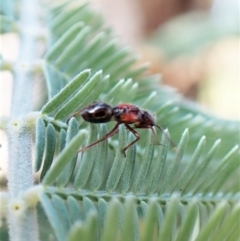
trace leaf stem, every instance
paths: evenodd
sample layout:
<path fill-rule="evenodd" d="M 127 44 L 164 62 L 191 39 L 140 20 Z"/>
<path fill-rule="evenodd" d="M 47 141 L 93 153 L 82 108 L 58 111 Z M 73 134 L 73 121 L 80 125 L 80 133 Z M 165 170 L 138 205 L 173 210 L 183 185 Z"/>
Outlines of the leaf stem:
<path fill-rule="evenodd" d="M 36 215 L 36 210 L 33 208 L 29 208 L 27 203 L 23 201 L 22 196 L 29 188 L 33 186 L 32 163 L 31 142 L 31 132 L 29 123 L 23 121 L 25 115 L 31 111 L 33 84 L 33 79 L 34 77 L 30 70 L 31 63 L 36 59 L 36 49 L 35 32 L 38 26 L 37 12 L 38 8 L 38 1 L 34 1 L 22 0 L 19 4 L 19 24 L 20 28 L 19 45 L 19 53 L 16 66 L 14 69 L 13 80 L 11 116 L 11 120 L 7 127 L 9 148 L 8 173 L 8 185 L 10 201 L 8 207 L 8 218 L 10 237 L 12 241 L 28 240 L 35 241 L 39 240 L 38 235 L 38 231 Z"/>

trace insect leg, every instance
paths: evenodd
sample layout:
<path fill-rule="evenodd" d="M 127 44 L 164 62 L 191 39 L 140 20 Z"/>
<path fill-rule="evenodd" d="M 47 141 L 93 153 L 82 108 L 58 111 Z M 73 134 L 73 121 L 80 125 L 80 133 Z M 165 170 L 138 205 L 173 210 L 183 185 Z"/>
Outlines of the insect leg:
<path fill-rule="evenodd" d="M 94 142 L 87 146 L 82 148 L 83 149 L 78 150 L 78 154 L 80 152 L 82 152 L 99 143 L 102 141 L 106 140 L 118 132 L 118 128 L 121 123 L 117 123 L 109 133 L 108 133 L 100 139 Z"/>
<path fill-rule="evenodd" d="M 140 139 L 140 135 L 131 127 L 127 124 L 125 124 L 126 127 L 131 133 L 132 131 L 133 135 L 137 138 L 136 139 L 125 147 L 124 146 L 123 153 L 126 158 L 126 153 L 125 152 L 126 150 Z"/>

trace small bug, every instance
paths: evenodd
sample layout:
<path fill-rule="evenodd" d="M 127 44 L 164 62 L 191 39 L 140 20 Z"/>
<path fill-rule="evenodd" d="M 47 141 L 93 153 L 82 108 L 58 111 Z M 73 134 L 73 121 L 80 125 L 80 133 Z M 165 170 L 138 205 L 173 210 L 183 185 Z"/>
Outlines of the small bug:
<path fill-rule="evenodd" d="M 140 135 L 129 125 L 133 124 L 134 128 L 151 129 L 155 135 L 153 127 L 154 125 L 159 129 L 165 134 L 164 129 L 160 126 L 156 125 L 154 119 L 147 111 L 139 109 L 137 106 L 129 104 L 119 104 L 113 107 L 105 103 L 101 102 L 95 102 L 91 104 L 73 114 L 68 120 L 73 117 L 80 114 L 85 121 L 92 123 L 105 123 L 113 120 L 117 122 L 111 131 L 104 136 L 100 139 L 81 149 L 77 152 L 82 152 L 95 145 L 109 138 L 118 132 L 119 125 L 124 124 L 127 129 L 137 138 L 129 144 L 123 149 L 123 153 L 126 158 L 126 150 L 140 139 Z M 175 147 L 175 145 L 167 135 L 171 145 Z"/>

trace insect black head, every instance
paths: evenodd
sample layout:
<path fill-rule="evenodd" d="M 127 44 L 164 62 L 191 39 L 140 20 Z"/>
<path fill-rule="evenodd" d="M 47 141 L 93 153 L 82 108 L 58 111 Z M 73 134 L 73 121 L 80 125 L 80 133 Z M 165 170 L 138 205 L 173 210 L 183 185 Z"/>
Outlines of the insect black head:
<path fill-rule="evenodd" d="M 109 105 L 105 103 L 100 102 L 96 102 L 88 106 L 81 110 L 81 115 L 84 120 L 93 123 L 103 123 L 108 122 L 112 119 L 113 113 L 112 107 Z"/>

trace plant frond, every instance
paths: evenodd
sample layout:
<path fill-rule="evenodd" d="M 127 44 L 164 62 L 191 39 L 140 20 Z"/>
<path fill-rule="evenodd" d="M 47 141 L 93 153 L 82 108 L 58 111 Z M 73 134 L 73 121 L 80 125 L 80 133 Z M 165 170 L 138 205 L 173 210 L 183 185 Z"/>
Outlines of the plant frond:
<path fill-rule="evenodd" d="M 136 67 L 136 55 L 130 52 L 129 48 L 120 45 L 112 33 L 104 26 L 103 22 L 99 20 L 101 16 L 92 10 L 88 4 L 85 5 L 77 4 L 72 7 L 72 3 L 64 3 L 61 8 L 57 8 L 58 15 L 56 17 L 54 6 L 49 13 L 52 17 L 50 23 L 50 33 L 54 39 L 45 56 L 45 66 L 44 71 L 46 76 L 49 95 L 49 98 L 52 98 L 77 75 L 86 69 L 91 69 L 93 74 L 102 69 L 104 75 L 109 75 L 110 80 L 101 85 L 101 91 L 96 95 L 89 97 L 87 104 L 96 100 L 96 99 L 116 104 L 120 102 L 129 102 L 134 103 L 151 111 L 156 113 L 157 120 L 162 126 L 168 128 L 171 134 L 173 140 L 178 140 L 183 131 L 188 128 L 191 134 L 191 141 L 186 150 L 187 153 L 192 153 L 202 135 L 206 136 L 207 140 L 213 144 L 218 138 L 222 138 L 222 146 L 219 150 L 215 158 L 216 160 L 227 153 L 229 149 L 239 142 L 239 135 L 240 131 L 238 122 L 221 120 L 213 117 L 202 111 L 199 107 L 192 103 L 185 100 L 170 88 L 159 84 L 158 78 L 143 75 L 145 67 Z M 130 80 L 129 86 L 124 87 L 118 79 Z M 154 92 L 154 96 L 146 102 L 146 99 Z M 63 118 L 60 114 L 57 118 Z M 118 91 L 120 85 L 122 90 Z"/>
<path fill-rule="evenodd" d="M 188 130 L 185 131 L 175 153 L 171 152 L 167 157 L 167 152 L 169 143 L 164 134 L 161 141 L 162 145 L 154 147 L 154 138 L 149 130 L 148 139 L 145 145 L 145 150 L 141 150 L 144 154 L 137 155 L 135 145 L 127 150 L 127 158 L 123 157 L 122 150 L 132 139 L 132 134 L 127 138 L 126 130 L 122 125 L 119 131 L 119 144 L 116 149 L 116 153 L 113 158 L 113 152 L 109 148 L 106 141 L 94 146 L 81 154 L 77 165 L 76 162 L 76 152 L 80 149 L 80 145 L 84 143 L 85 131 L 78 132 L 77 123 L 73 118 L 70 123 L 67 135 L 64 135 L 66 146 L 60 153 L 51 167 L 51 162 L 47 162 L 48 171 L 43 181 L 44 186 L 54 184 L 60 187 L 67 185 L 67 181 L 63 185 L 59 185 L 58 181 L 61 175 L 69 177 L 66 180 L 71 180 L 76 190 L 85 189 L 94 191 L 99 190 L 104 190 L 109 193 L 116 192 L 121 193 L 132 192 L 137 195 L 141 194 L 146 195 L 170 193 L 177 192 L 187 195 L 189 193 L 194 196 L 200 194 L 204 196 L 213 191 L 215 195 L 219 192 L 227 193 L 232 191 L 230 183 L 234 181 L 237 174 L 235 169 L 239 167 L 239 159 L 233 156 L 238 156 L 239 147 L 235 146 L 217 165 L 214 161 L 214 155 L 219 147 L 220 142 L 218 140 L 207 153 L 203 152 L 205 137 L 201 138 L 195 152 L 190 159 L 185 152 L 188 141 Z M 100 131 L 94 123 L 91 127 L 91 133 L 86 144 L 91 143 L 98 138 L 98 134 L 103 137 L 106 133 L 106 126 L 102 123 Z M 72 127 L 75 134 L 70 134 Z M 52 124 L 48 128 L 52 131 Z M 51 149 L 51 153 L 54 153 L 54 149 Z"/>
<path fill-rule="evenodd" d="M 14 172 L 9 171 L 9 197 L 23 203 L 25 217 L 20 220 L 10 216 L 9 220 L 10 234 L 20 227 L 19 233 L 27 234 L 32 232 L 37 241 L 36 211 L 39 217 L 40 233 L 49 239 L 58 241 L 95 240 L 144 241 L 189 240 L 206 241 L 237 240 L 239 228 L 236 221 L 240 213 L 239 201 L 240 197 L 239 175 L 240 167 L 239 135 L 240 131 L 239 122 L 218 119 L 205 112 L 198 106 L 180 96 L 175 90 L 161 84 L 158 76 L 148 76 L 145 72 L 147 65 L 138 66 L 138 54 L 133 53 L 129 47 L 123 46 L 110 29 L 106 27 L 103 18 L 87 4 L 77 1 L 45 1 L 41 7 L 46 8 L 42 17 L 44 21 L 49 23 L 46 29 L 46 49 L 42 67 L 49 98 L 38 114 L 28 113 L 30 105 L 22 113 L 19 119 L 1 118 L 0 127 L 9 134 L 10 152 L 9 151 L 10 169 L 14 168 Z M 94 101 L 103 101 L 113 106 L 122 103 L 130 103 L 155 114 L 157 124 L 161 126 L 164 133 L 160 137 L 153 135 L 152 130 L 138 130 L 141 137 L 139 141 L 126 150 L 126 158 L 121 151 L 134 140 L 135 136 L 127 131 L 124 125 L 120 125 L 118 133 L 106 141 L 103 141 L 83 152 L 78 152 L 84 147 L 106 135 L 113 124 L 89 124 L 77 116 L 80 110 Z M 27 45 L 27 60 L 41 56 L 29 54 L 36 45 L 39 31 L 33 33 L 23 26 L 28 19 L 21 20 L 26 12 L 20 8 L 18 1 L 1 1 L 1 34 L 13 32 L 24 38 L 21 45 L 20 61 L 25 60 L 24 50 Z M 30 88 L 36 76 L 35 63 L 25 70 L 18 64 L 6 62 L 1 55 L 1 69 L 13 71 L 16 66 L 16 89 L 20 89 L 14 97 L 14 109 L 24 102 L 21 91 Z M 34 194 L 29 189 L 33 184 L 31 165 L 32 134 L 35 138 L 35 171 L 39 173 L 40 186 Z M 31 11 L 30 23 L 38 22 L 40 16 Z M 177 146 L 174 150 L 169 147 L 170 137 Z M 40 201 L 36 209 L 32 205 Z M 36 132 L 31 133 L 34 124 Z M 21 81 L 27 76 L 22 86 Z M 28 97 L 28 104 L 32 101 Z"/>
<path fill-rule="evenodd" d="M 141 201 L 130 195 L 124 198 L 120 197 L 114 197 L 106 203 L 107 197 L 89 198 L 85 196 L 79 199 L 77 196 L 70 196 L 66 199 L 60 195 L 50 193 L 41 195 L 41 202 L 47 213 L 50 222 L 53 228 L 58 225 L 63 229 L 55 228 L 58 240 L 77 240 L 83 234 L 86 240 L 95 240 L 98 233 L 98 240 L 117 240 L 146 240 L 150 241 L 159 240 L 161 241 L 166 240 L 220 240 L 221 234 L 225 237 L 227 237 L 234 233 L 233 237 L 238 238 L 237 233 L 235 229 L 239 229 L 237 225 L 230 226 L 240 211 L 239 205 L 234 205 L 226 201 L 222 201 L 215 204 L 213 210 L 205 208 L 206 215 L 201 214 L 201 206 L 205 206 L 204 202 L 197 198 L 187 202 L 180 201 L 179 196 L 174 194 L 167 199 L 152 197 L 145 201 Z M 72 212 L 72 203 L 74 203 L 74 215 Z M 181 209 L 184 209 L 184 215 L 181 215 Z M 101 215 L 96 215 L 101 212 Z"/>
<path fill-rule="evenodd" d="M 41 147 L 36 156 L 36 170 L 43 166 L 41 174 L 42 183 L 45 187 L 45 193 L 41 198 L 41 203 L 56 234 L 58 240 L 78 240 L 80 236 L 84 240 L 94 240 L 98 233 L 103 241 L 115 238 L 119 240 L 206 240 L 206 237 L 219 237 L 216 231 L 210 233 L 210 230 L 225 229 L 225 221 L 229 220 L 239 212 L 236 201 L 239 197 L 240 188 L 236 181 L 238 174 L 240 153 L 237 145 L 239 136 L 239 122 L 220 120 L 205 113 L 196 105 L 185 100 L 172 89 L 159 84 L 159 77 L 144 75 L 146 66 L 136 67 L 137 57 L 129 48 L 120 45 L 110 30 L 105 27 L 101 17 L 87 5 L 76 4 L 73 8 L 69 2 L 51 9 L 49 13 L 50 19 L 49 30 L 50 36 L 48 49 L 45 58 L 44 72 L 47 80 L 49 100 L 42 109 L 42 116 L 37 125 L 36 132 L 36 148 Z M 77 155 L 79 149 L 97 140 L 106 134 L 111 123 L 97 125 L 84 123 L 73 118 L 66 124 L 66 120 L 76 111 L 97 100 L 103 101 L 112 105 L 120 103 L 132 103 L 156 113 L 157 123 L 168 128 L 162 138 L 156 146 L 151 131 L 139 130 L 141 140 L 127 150 L 127 158 L 122 157 L 122 149 L 135 138 L 130 132 L 129 136 L 122 125 L 117 135 Z M 175 143 L 179 143 L 175 151 L 169 148 L 168 129 Z M 64 235 L 56 229 L 58 225 L 64 229 Z M 235 225 L 232 229 L 232 237 L 236 237 Z M 50 148 L 46 143 L 54 139 Z M 53 162 L 53 152 L 56 156 Z"/>

